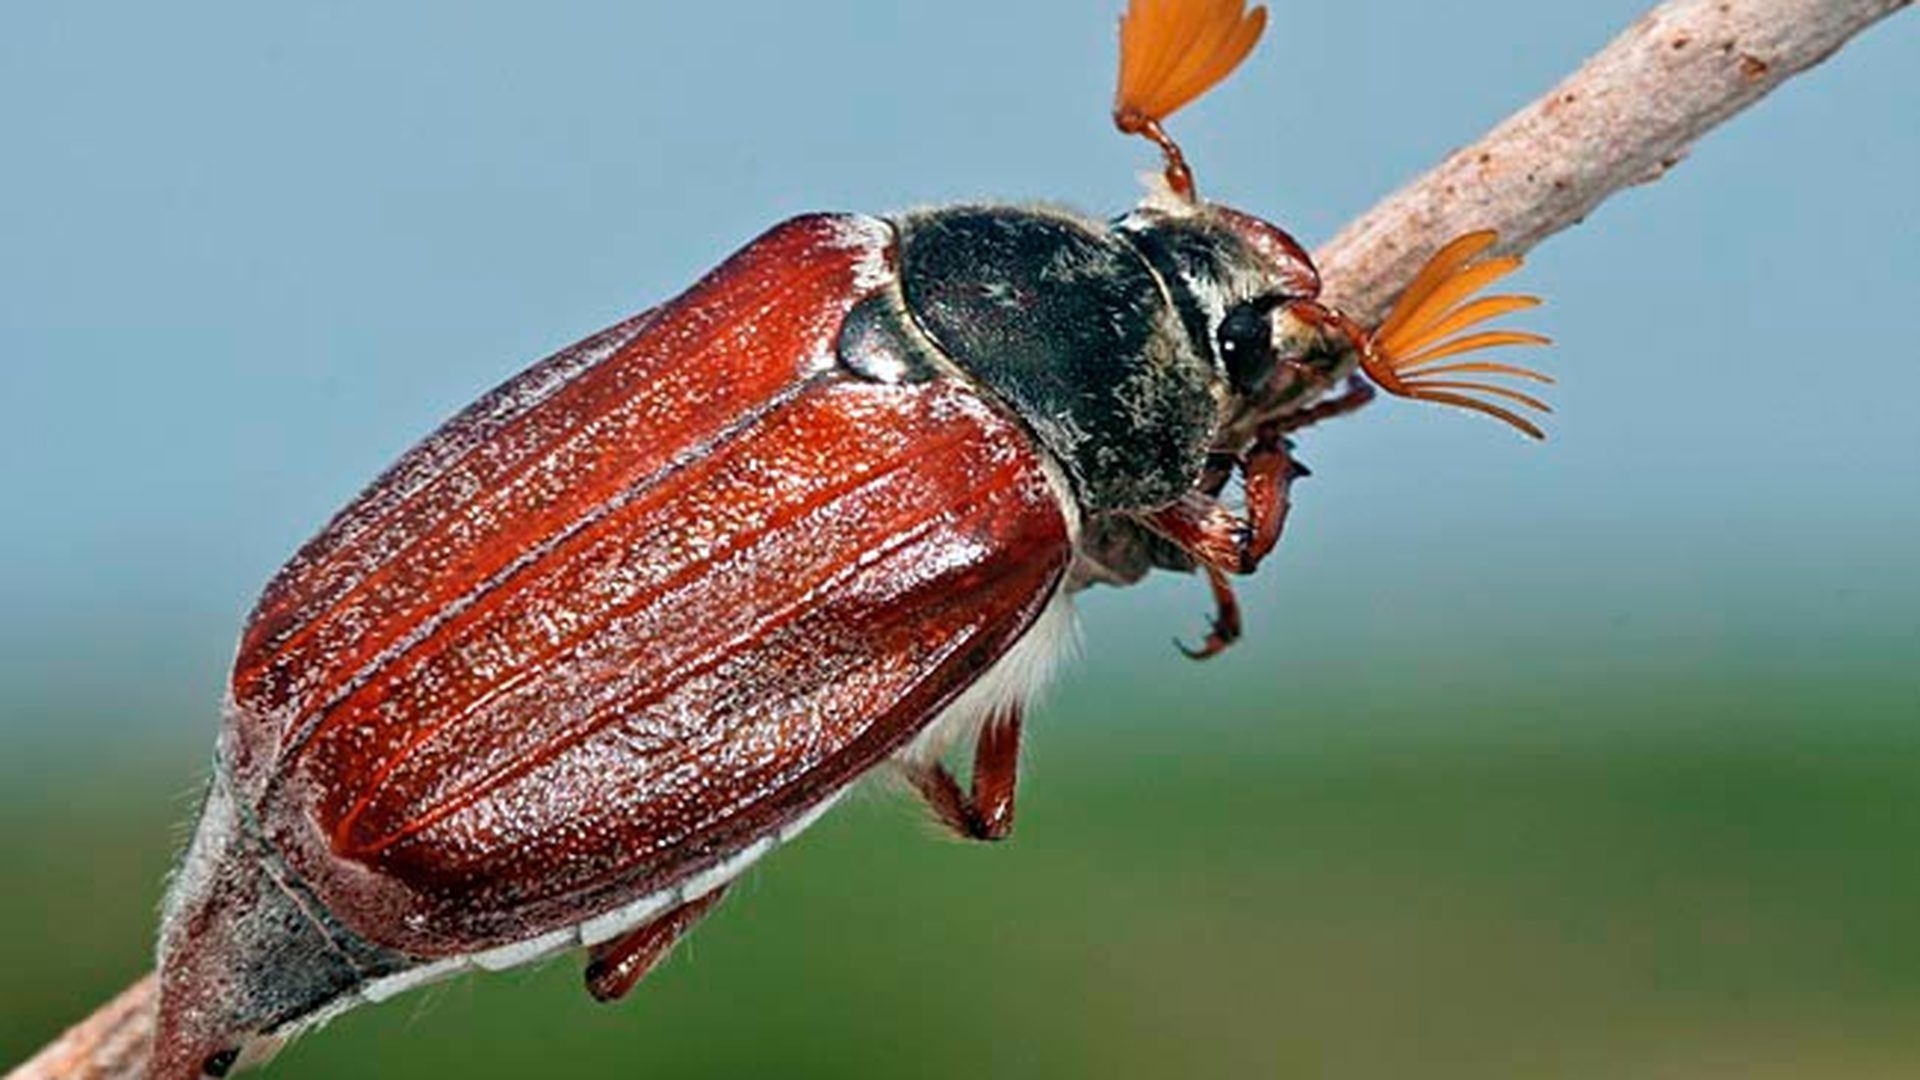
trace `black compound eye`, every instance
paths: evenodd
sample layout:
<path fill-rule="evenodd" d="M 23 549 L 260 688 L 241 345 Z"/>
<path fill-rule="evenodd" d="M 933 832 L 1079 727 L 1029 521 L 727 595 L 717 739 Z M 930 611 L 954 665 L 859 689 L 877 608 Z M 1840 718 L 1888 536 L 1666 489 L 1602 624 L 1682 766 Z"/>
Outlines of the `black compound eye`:
<path fill-rule="evenodd" d="M 1281 302 L 1276 298 L 1260 298 L 1236 305 L 1228 311 L 1218 330 L 1218 350 L 1233 390 L 1240 395 L 1250 394 L 1272 375 L 1278 363 L 1272 340 L 1272 314 Z"/>
<path fill-rule="evenodd" d="M 240 1053 L 237 1049 L 229 1048 L 210 1054 L 201 1065 L 201 1072 L 208 1077 L 227 1077 L 237 1062 Z"/>

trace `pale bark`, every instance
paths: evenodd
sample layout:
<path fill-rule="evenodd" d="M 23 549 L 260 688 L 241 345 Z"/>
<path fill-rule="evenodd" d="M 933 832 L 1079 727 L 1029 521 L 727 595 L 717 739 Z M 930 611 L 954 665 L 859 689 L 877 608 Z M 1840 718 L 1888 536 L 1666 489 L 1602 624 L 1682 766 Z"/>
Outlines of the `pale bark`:
<path fill-rule="evenodd" d="M 1700 136 L 1800 72 L 1830 56 L 1852 36 L 1910 4 L 1909 0 L 1674 0 L 1651 11 L 1563 83 L 1359 218 L 1316 253 L 1332 302 L 1365 324 L 1376 320 L 1430 252 L 1461 232 L 1490 227 L 1502 233 L 1501 250 L 1518 253 L 1582 219 L 1612 192 L 1658 178 L 1681 159 Z M 156 986 L 149 974 L 9 1075 L 7 1080 L 134 1080 L 144 1071 Z"/>
<path fill-rule="evenodd" d="M 157 992 L 157 978 L 149 973 L 39 1052 L 36 1056 L 9 1073 L 7 1080 L 136 1080 L 143 1075 L 149 1054 Z"/>
<path fill-rule="evenodd" d="M 1829 57 L 1854 35 L 1909 4 L 1910 0 L 1674 0 L 1652 10 L 1555 88 L 1362 215 L 1315 253 L 1332 303 L 1365 325 L 1376 321 L 1429 254 L 1452 237 L 1488 227 L 1501 233 L 1501 252 L 1522 253 L 1552 234 L 1579 222 L 1607 197 L 1623 188 L 1656 180 L 1684 158 L 1699 137 L 1795 75 Z"/>

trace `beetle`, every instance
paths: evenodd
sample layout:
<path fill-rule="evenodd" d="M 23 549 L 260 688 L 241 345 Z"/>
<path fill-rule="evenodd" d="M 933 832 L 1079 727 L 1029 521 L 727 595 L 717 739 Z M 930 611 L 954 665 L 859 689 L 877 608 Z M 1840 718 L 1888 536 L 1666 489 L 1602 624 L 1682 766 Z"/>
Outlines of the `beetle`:
<path fill-rule="evenodd" d="M 1222 651 L 1241 631 L 1228 575 L 1252 573 L 1279 540 L 1297 475 L 1288 435 L 1389 392 L 1482 411 L 1536 437 L 1540 429 L 1501 401 L 1544 410 L 1535 398 L 1458 374 L 1544 375 L 1487 360 L 1441 362 L 1475 348 L 1546 341 L 1521 331 L 1460 331 L 1536 302 L 1530 297 L 1467 298 L 1519 263 L 1483 257 L 1496 238 L 1475 232 L 1441 248 L 1380 325 L 1368 331 L 1319 301 L 1320 280 L 1305 250 L 1276 225 L 1200 198 L 1188 162 L 1161 122 L 1233 72 L 1263 32 L 1266 11 L 1239 0 L 1132 0 L 1123 21 L 1115 124 L 1158 145 L 1165 167 L 1142 205 L 1110 222 L 1055 209 L 965 204 L 881 218 L 830 213 L 792 219 L 754 240 L 682 295 L 562 350 L 482 398 L 406 454 L 297 553 L 264 589 L 239 642 L 207 797 L 165 899 L 159 941 L 161 993 L 151 1077 L 222 1076 L 344 1010 L 470 969 L 501 969 L 584 947 L 587 989 L 602 1001 L 622 998 L 757 858 L 799 833 L 868 772 L 898 769 L 946 827 L 967 838 L 999 840 L 1012 829 L 1022 710 L 1070 637 L 1074 592 L 1167 569 L 1205 574 L 1217 612 L 1197 657 Z M 942 762 L 948 748 L 971 743 L 973 768 L 964 789 Z"/>

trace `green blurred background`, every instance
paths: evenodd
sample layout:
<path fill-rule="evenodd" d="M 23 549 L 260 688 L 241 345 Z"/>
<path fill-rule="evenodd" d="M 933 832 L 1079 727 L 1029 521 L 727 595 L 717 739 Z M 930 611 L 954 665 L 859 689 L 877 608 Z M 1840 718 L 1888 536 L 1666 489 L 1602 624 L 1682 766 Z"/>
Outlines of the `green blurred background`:
<path fill-rule="evenodd" d="M 806 1076 L 1887 1077 L 1920 1075 L 1920 864 L 1920 442 L 1913 92 L 1920 34 L 1907 13 L 1710 139 L 1660 185 L 1627 194 L 1536 254 L 1522 280 L 1553 302 L 1528 323 L 1556 335 L 1553 441 L 1535 448 L 1484 422 L 1396 402 L 1310 436 L 1290 537 L 1245 594 L 1249 641 L 1207 666 L 1180 660 L 1168 639 L 1200 632 L 1205 590 L 1187 579 L 1086 596 L 1082 655 L 1032 717 L 1016 839 L 988 849 L 939 840 L 907 798 L 876 787 L 764 862 L 658 975 L 617 1008 L 591 1004 L 571 963 L 457 982 L 350 1015 L 284 1054 L 274 1075 Z M 160 882 L 203 774 L 231 639 L 260 582 L 334 507 L 435 421 L 539 354 L 670 293 L 771 221 L 803 209 L 1040 196 L 1117 209 L 1150 156 L 1104 130 L 1115 1 L 941 5 L 744 3 L 685 11 L 622 3 L 380 5 L 10 5 L 0 12 L 0 398 L 0 482 L 9 494 L 0 544 L 0 1061 L 17 1060 L 144 968 Z M 1250 68 L 1177 124 L 1209 192 L 1323 238 L 1402 179 L 1543 89 L 1637 14 L 1640 2 L 1286 3 Z"/>

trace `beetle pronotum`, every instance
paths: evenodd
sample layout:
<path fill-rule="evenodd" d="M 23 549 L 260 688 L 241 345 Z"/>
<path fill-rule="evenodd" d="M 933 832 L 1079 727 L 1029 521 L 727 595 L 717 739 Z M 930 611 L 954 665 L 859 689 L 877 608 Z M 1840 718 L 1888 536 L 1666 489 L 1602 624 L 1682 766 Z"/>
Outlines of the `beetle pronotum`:
<path fill-rule="evenodd" d="M 1462 332 L 1534 300 L 1470 296 L 1518 263 L 1481 257 L 1494 238 L 1472 233 L 1441 249 L 1382 325 L 1368 332 L 1317 300 L 1320 279 L 1303 249 L 1275 225 L 1203 199 L 1163 120 L 1231 73 L 1257 42 L 1266 14 L 1237 0 L 1134 0 L 1123 22 L 1115 124 L 1160 146 L 1165 178 L 1140 206 L 1110 223 L 1058 210 L 972 204 L 880 217 L 812 215 L 775 226 L 679 297 L 564 349 L 483 398 L 408 453 L 305 546 L 268 585 L 242 635 L 208 797 L 162 916 L 156 1078 L 225 1074 L 338 1012 L 468 969 L 499 969 L 584 947 L 590 992 L 621 998 L 762 854 L 802 830 L 868 771 L 896 768 L 956 834 L 997 840 L 1011 829 L 1022 709 L 1069 637 L 1074 591 L 1166 569 L 1204 571 L 1219 609 L 1200 656 L 1220 651 L 1240 632 L 1227 575 L 1253 572 L 1279 539 L 1294 475 L 1288 433 L 1364 405 L 1379 389 L 1477 410 L 1539 436 L 1511 406 L 1544 409 L 1533 397 L 1460 376 L 1539 374 L 1457 353 L 1545 339 L 1513 331 Z M 940 762 L 945 749 L 971 741 L 974 768 L 964 789 Z M 1246 490 L 1238 510 L 1221 498 L 1236 477 Z"/>

